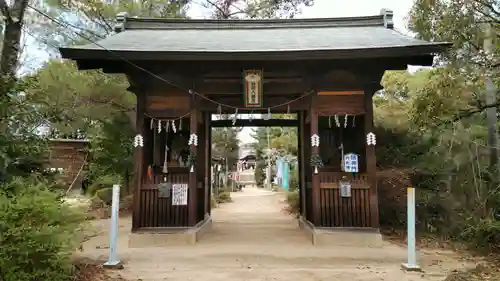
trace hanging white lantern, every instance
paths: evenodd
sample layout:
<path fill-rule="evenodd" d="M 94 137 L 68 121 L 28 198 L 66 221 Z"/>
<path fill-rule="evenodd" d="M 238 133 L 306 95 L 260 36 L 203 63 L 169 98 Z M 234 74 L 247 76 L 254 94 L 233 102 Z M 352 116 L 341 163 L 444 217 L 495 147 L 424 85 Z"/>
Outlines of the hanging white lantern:
<path fill-rule="evenodd" d="M 314 174 L 318 174 L 318 169 L 316 165 L 314 168 Z"/>

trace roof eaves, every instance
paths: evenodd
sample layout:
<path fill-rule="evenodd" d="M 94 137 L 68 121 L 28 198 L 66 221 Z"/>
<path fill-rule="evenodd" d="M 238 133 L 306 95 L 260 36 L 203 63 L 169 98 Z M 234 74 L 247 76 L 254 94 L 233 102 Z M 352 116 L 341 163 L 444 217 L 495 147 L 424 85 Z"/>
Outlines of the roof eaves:
<path fill-rule="evenodd" d="M 389 29 L 393 29 L 393 11 L 388 9 L 382 9 L 380 15 L 357 17 L 329 18 L 286 19 L 257 19 L 235 20 L 196 19 L 182 19 L 148 18 L 130 17 L 124 12 L 117 14 L 116 19 L 115 32 L 121 32 L 128 29 L 241 29 L 286 28 L 308 28 L 331 27 L 368 26 L 383 26 Z"/>

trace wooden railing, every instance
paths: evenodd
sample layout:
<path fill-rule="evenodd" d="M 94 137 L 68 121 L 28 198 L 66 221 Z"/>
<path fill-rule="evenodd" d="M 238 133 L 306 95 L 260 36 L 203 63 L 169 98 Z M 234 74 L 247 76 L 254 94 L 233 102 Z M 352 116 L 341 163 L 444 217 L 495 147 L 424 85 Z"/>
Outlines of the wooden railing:
<path fill-rule="evenodd" d="M 320 171 L 320 227 L 360 227 L 362 228 L 371 227 L 370 198 L 370 187 L 368 181 L 367 175 L 363 174 L 353 176 L 352 174 L 340 172 Z M 351 182 L 351 197 L 341 197 L 340 191 L 338 183 L 342 176 L 346 176 Z"/>
<path fill-rule="evenodd" d="M 155 176 L 150 184 L 143 184 L 139 193 L 139 200 L 140 210 L 138 218 L 138 228 L 177 227 L 188 227 L 188 206 L 173 206 L 171 196 L 167 198 L 159 198 L 159 191 L 155 185 L 163 181 L 163 176 Z M 183 173 L 169 173 L 167 176 L 167 181 L 173 183 L 188 183 L 189 172 Z"/>

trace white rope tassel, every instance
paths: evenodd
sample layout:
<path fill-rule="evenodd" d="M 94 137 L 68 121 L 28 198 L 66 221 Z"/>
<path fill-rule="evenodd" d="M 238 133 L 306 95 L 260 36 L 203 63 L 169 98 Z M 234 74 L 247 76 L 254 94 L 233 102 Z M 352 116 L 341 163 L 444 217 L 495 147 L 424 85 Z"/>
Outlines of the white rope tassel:
<path fill-rule="evenodd" d="M 161 120 L 158 120 L 158 126 L 157 124 L 158 128 L 157 126 L 158 132 L 159 133 L 161 133 L 162 129 L 162 124 Z"/>
<path fill-rule="evenodd" d="M 152 130 L 154 127 L 154 120 L 155 119 L 151 118 L 150 123 L 150 129 Z"/>
<path fill-rule="evenodd" d="M 344 118 L 344 128 L 347 128 L 348 124 L 348 115 L 346 114 Z"/>

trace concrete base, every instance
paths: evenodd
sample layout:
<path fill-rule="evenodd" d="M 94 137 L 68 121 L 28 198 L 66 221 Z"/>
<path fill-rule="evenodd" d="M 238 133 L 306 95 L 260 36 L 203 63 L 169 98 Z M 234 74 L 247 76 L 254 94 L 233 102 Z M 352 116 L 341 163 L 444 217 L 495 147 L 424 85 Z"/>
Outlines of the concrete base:
<path fill-rule="evenodd" d="M 142 229 L 129 235 L 129 248 L 165 247 L 167 246 L 190 245 L 194 245 L 206 233 L 211 229 L 212 225 L 211 217 L 207 216 L 204 220 L 199 223 L 194 227 L 182 228 L 162 228 Z"/>
<path fill-rule="evenodd" d="M 115 269 L 120 270 L 124 268 L 122 263 L 120 262 L 122 261 L 116 261 L 114 262 L 107 262 L 103 264 L 103 267 L 107 269 Z"/>
<path fill-rule="evenodd" d="M 403 270 L 411 272 L 419 272 L 423 270 L 417 265 L 410 265 L 406 263 L 403 263 L 401 266 Z"/>
<path fill-rule="evenodd" d="M 299 226 L 314 246 L 329 246 L 333 245 L 338 246 L 352 246 L 375 247 L 383 247 L 383 242 L 382 236 L 377 229 L 349 228 L 318 228 L 314 226 L 308 221 L 301 216 L 299 219 Z"/>

